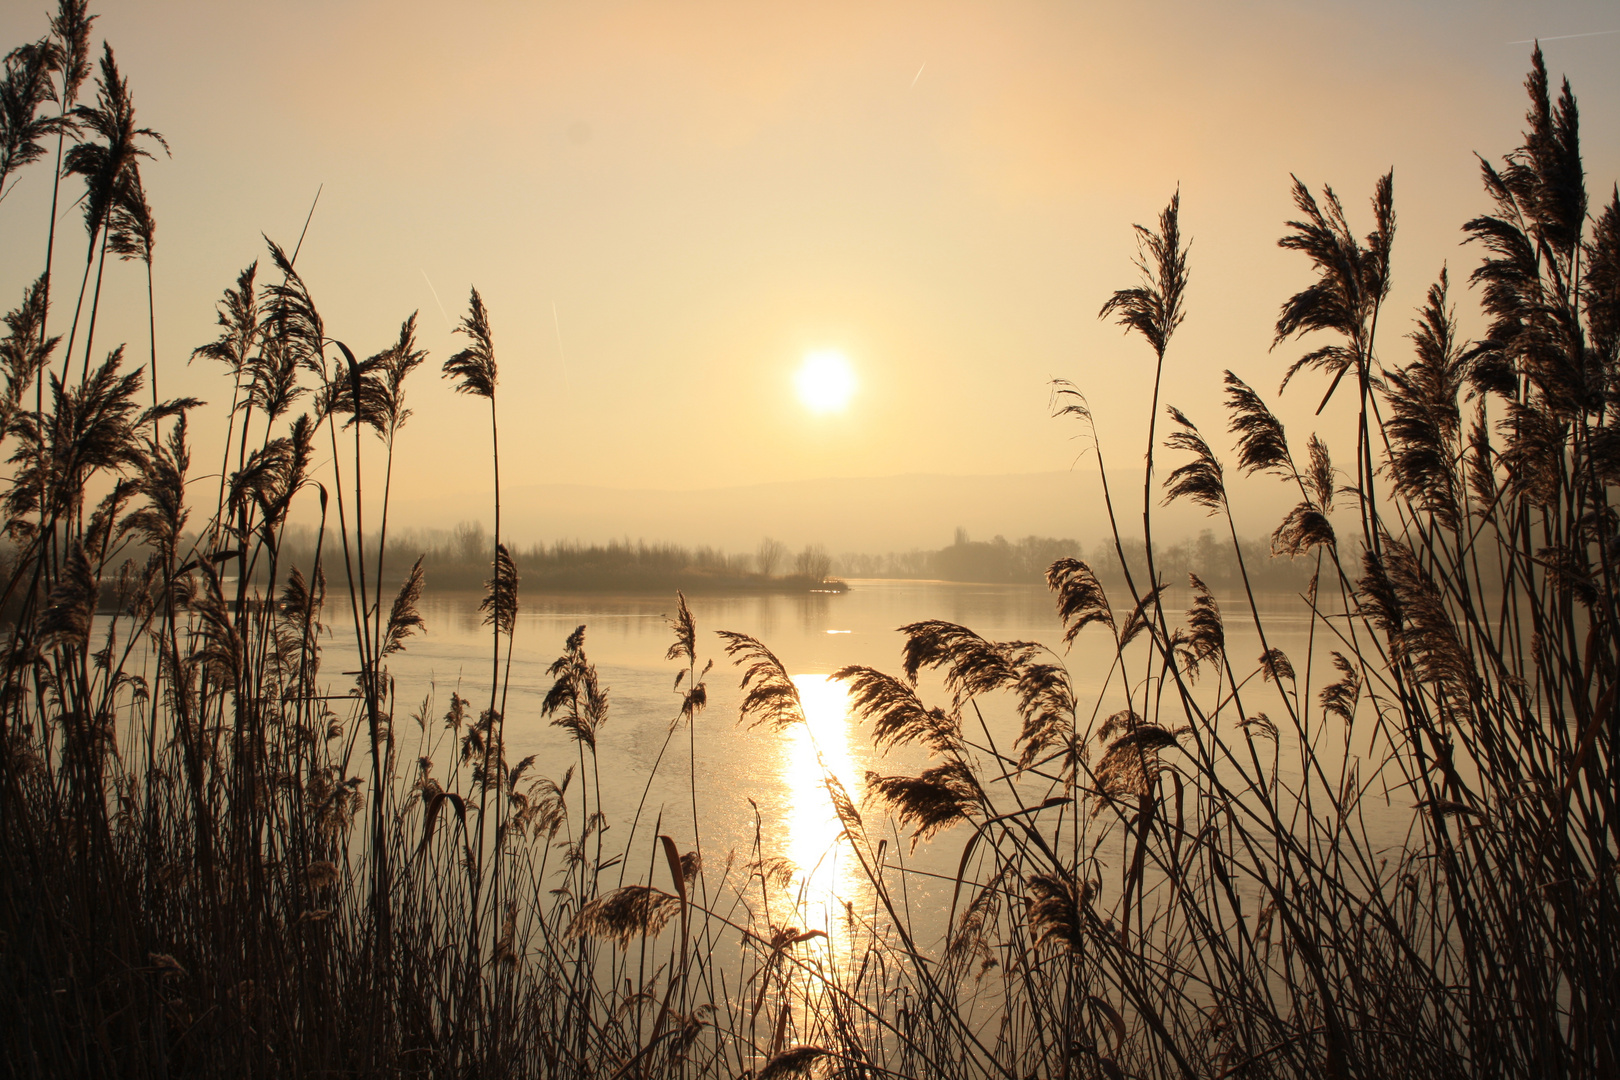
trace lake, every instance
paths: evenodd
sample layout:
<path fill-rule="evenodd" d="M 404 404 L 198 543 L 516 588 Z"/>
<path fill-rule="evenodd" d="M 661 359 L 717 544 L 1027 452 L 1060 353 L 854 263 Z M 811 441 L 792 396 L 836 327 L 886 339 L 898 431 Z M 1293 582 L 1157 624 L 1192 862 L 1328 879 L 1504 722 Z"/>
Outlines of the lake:
<path fill-rule="evenodd" d="M 874 752 L 869 729 L 849 715 L 844 688 L 825 677 L 843 665 L 860 664 L 899 674 L 902 624 L 933 618 L 959 623 L 992 640 L 1036 641 L 1065 653 L 1052 595 L 1045 587 L 859 579 L 843 594 L 694 596 L 688 602 L 699 631 L 699 666 L 715 661 L 706 679 L 709 703 L 691 732 L 671 732 L 682 699 L 673 682 L 681 665 L 666 658 L 676 597 L 601 594 L 523 597 L 514 633 L 506 729 L 510 762 L 535 754 L 533 774 L 560 780 L 581 758 L 570 736 L 541 715 L 541 703 L 552 682 L 546 671 L 576 627 L 586 626 L 585 650 L 610 694 L 609 718 L 598 734 L 603 811 L 609 823 L 607 850 L 629 849 L 624 881 L 649 880 L 656 832 L 669 833 L 685 851 L 692 846 L 694 803 L 705 860 L 711 872 L 733 851 L 740 866 L 757 838 L 763 856 L 785 855 L 796 865 L 810 926 L 842 909 L 843 900 L 866 906 L 871 892 L 838 841 L 841 828 L 829 802 L 818 760 L 840 777 L 859 805 L 865 771 L 914 772 L 926 763 L 926 753 L 912 748 L 885 760 Z M 442 721 L 453 690 L 483 709 L 490 693 L 490 630 L 482 625 L 474 594 L 427 594 L 420 607 L 428 629 L 389 663 L 396 681 L 399 753 L 415 757 L 418 732 L 407 718 L 431 692 L 431 717 L 420 752 L 447 766 L 454 748 Z M 796 680 L 810 723 L 782 733 L 738 725 L 739 671 L 724 654 L 716 630 L 744 632 L 766 643 Z M 907 859 L 923 875 L 910 877 L 907 897 L 914 918 L 940 932 L 966 831 L 944 832 Z M 1067 657 L 1084 729 L 1094 706 L 1100 718 L 1124 705 L 1119 679 L 1107 685 L 1113 653 L 1107 630 L 1093 626 L 1082 634 Z M 1311 625 L 1300 597 L 1277 594 L 1261 598 L 1269 645 L 1287 651 L 1303 678 Z M 1221 597 L 1229 650 L 1241 678 L 1262 650 L 1252 622 L 1238 597 Z M 1010 703 L 989 700 L 984 709 L 991 733 L 1004 751 L 1010 749 L 1019 725 Z M 1370 824 L 1381 844 L 1400 843 L 1409 799 Z M 1275 688 L 1255 678 L 1245 692 L 1276 717 L 1283 715 Z M 1298 776 L 1296 740 L 1285 729 L 1278 770 L 1285 783 Z M 325 667 L 330 676 L 345 651 L 339 622 Z M 1342 757 L 1339 729 L 1319 724 L 1331 757 Z M 1325 629 L 1318 622 L 1315 669 L 1326 669 Z M 949 705 L 938 684 L 921 682 L 927 703 Z M 906 850 L 910 838 L 888 831 L 890 860 Z M 873 844 L 879 841 L 885 814 L 866 813 Z M 1167 612 L 1186 608 L 1185 590 L 1167 595 Z M 1029 793 L 1038 802 L 1046 782 L 1036 780 Z M 633 841 L 630 834 L 639 804 L 643 811 Z"/>
<path fill-rule="evenodd" d="M 673 682 L 681 665 L 663 658 L 674 639 L 668 619 L 676 611 L 676 597 L 599 594 L 523 597 L 514 634 L 507 716 L 508 759 L 536 756 L 532 770 L 558 781 L 580 758 L 570 735 L 541 716 L 541 703 L 553 680 L 546 671 L 577 626 L 586 625 L 585 650 L 610 694 L 609 720 L 597 733 L 610 849 L 624 843 L 645 790 L 646 802 L 631 857 L 646 859 L 657 828 L 689 848 L 693 834 L 692 774 L 698 791 L 696 811 L 706 860 L 712 869 L 732 851 L 745 860 L 758 832 L 763 855 L 791 858 L 810 906 L 825 911 L 829 893 L 857 902 L 867 895 L 856 868 L 836 850 L 840 828 L 823 784 L 818 755 L 860 801 L 866 769 L 895 772 L 918 768 L 926 759 L 916 752 L 880 759 L 860 723 L 849 716 L 844 688 L 825 677 L 842 666 L 859 663 L 898 673 L 902 638 L 895 628 L 921 619 L 945 619 L 971 627 L 988 638 L 1062 642 L 1049 592 L 1041 587 L 906 581 L 856 581 L 847 593 L 694 596 L 687 599 L 699 631 L 699 666 L 715 662 L 706 679 L 709 707 L 698 717 L 691 745 L 684 730 L 669 739 L 682 699 Z M 490 682 L 490 630 L 482 624 L 475 594 L 429 595 L 420 605 L 428 630 L 391 661 L 402 718 L 432 689 L 435 717 L 441 719 L 453 690 L 484 707 Z M 750 634 L 768 646 L 794 676 L 806 708 L 808 727 L 778 732 L 738 724 L 740 670 L 726 658 L 717 629 Z M 440 719 L 427 734 L 442 741 L 426 755 L 445 762 L 451 753 Z M 401 754 L 410 754 L 415 725 L 400 719 Z M 342 656 L 342 631 L 336 631 L 332 644 Z"/>

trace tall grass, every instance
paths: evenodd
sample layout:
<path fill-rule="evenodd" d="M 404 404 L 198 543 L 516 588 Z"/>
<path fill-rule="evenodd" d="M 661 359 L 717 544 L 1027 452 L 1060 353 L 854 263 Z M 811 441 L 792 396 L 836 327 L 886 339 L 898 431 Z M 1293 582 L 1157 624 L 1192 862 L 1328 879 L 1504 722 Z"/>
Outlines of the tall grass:
<path fill-rule="evenodd" d="M 878 744 L 930 753 L 920 773 L 866 777 L 866 805 L 823 764 L 824 785 L 871 898 L 835 926 L 810 926 L 788 866 L 763 832 L 740 854 L 703 849 L 696 760 L 712 661 L 684 598 L 671 625 L 674 692 L 660 769 L 686 774 L 692 834 L 638 811 L 608 840 L 598 735 L 613 713 L 580 628 L 563 644 L 540 712 L 573 740 L 573 761 L 508 760 L 505 727 L 518 575 L 497 530 L 488 553 L 489 685 L 400 687 L 389 664 L 421 628 L 422 561 L 386 596 L 393 447 L 406 422 L 405 383 L 424 359 L 408 318 L 391 344 L 365 361 L 330 333 L 292 252 L 270 243 L 267 280 L 251 265 L 220 302 L 221 338 L 197 351 L 225 365 L 235 391 L 212 506 L 193 501 L 190 400 L 145 400 L 150 375 L 115 350 L 92 365 L 92 298 L 78 377 L 48 330 L 49 269 L 5 319 L 3 428 L 11 454 L 0 731 L 0 1053 L 17 1075 L 960 1076 L 1613 1076 L 1620 1058 L 1616 916 L 1614 518 L 1606 489 L 1620 474 L 1614 391 L 1620 356 L 1620 202 L 1587 214 L 1572 95 L 1553 96 L 1537 51 L 1525 145 L 1483 173 L 1494 211 L 1471 222 L 1489 338 L 1459 340 L 1443 272 L 1395 362 L 1378 345 L 1394 226 L 1391 178 L 1377 185 L 1371 235 L 1359 240 L 1338 197 L 1299 184 L 1284 246 L 1307 255 L 1313 279 L 1283 306 L 1276 342 L 1312 335 L 1296 371 L 1321 371 L 1324 407 L 1353 409 L 1356 444 L 1348 477 L 1314 436 L 1299 454 L 1260 394 L 1230 372 L 1225 384 L 1239 471 L 1280 479 L 1299 500 L 1272 537 L 1277 553 L 1311 560 L 1308 650 L 1288 657 L 1268 639 L 1219 455 L 1189 414 L 1157 408 L 1189 294 L 1177 199 L 1140 235 L 1142 280 L 1103 307 L 1150 344 L 1157 373 L 1138 537 L 1097 453 L 1122 587 L 1072 557 L 1048 570 L 1066 637 L 1105 637 L 1112 660 L 1097 698 L 1080 701 L 1061 656 L 938 621 L 905 626 L 900 676 L 863 666 L 838 672 Z M 8 169 L 44 156 L 40 133 L 74 139 L 61 160 L 87 183 L 85 286 L 109 250 L 150 260 L 151 239 L 128 89 L 104 48 L 96 118 L 65 109 L 87 72 L 88 13 L 65 0 L 52 38 L 7 61 L 8 132 L 30 130 Z M 1162 490 L 1217 514 L 1238 567 L 1240 633 L 1196 574 L 1186 616 L 1171 611 L 1152 519 Z M 785 732 L 806 724 L 798 687 L 765 642 L 725 633 L 722 648 L 742 667 L 743 717 Z M 489 314 L 475 291 L 448 374 L 494 409 L 496 374 Z M 909 889 L 922 873 L 902 835 L 951 849 L 950 909 L 912 921 Z M 318 521 L 313 550 L 296 560 L 286 542 L 295 507 Z M 1090 432 L 1086 397 L 1063 384 L 1057 410 Z M 1392 843 L 1371 824 L 1394 814 L 1408 831 Z M 60 75 L 56 125 L 37 126 Z M 331 670 L 333 647 L 358 670 Z"/>
<path fill-rule="evenodd" d="M 1370 234 L 1359 240 L 1338 197 L 1294 182 L 1297 212 L 1279 244 L 1308 256 L 1313 280 L 1281 307 L 1276 344 L 1307 334 L 1311 348 L 1289 369 L 1326 375 L 1319 413 L 1347 385 L 1357 433 L 1350 476 L 1338 471 L 1319 437 L 1299 456 L 1261 395 L 1229 371 L 1224 381 L 1239 470 L 1280 479 L 1298 498 L 1272 538 L 1278 554 L 1313 557 L 1307 653 L 1290 657 L 1269 644 L 1227 499 L 1228 470 L 1192 419 L 1171 405 L 1162 447 L 1149 440 L 1142 509 L 1147 578 L 1126 572 L 1125 596 L 1111 599 L 1087 563 L 1060 559 L 1048 572 L 1068 633 L 1110 637 L 1115 662 L 1099 698 L 1079 702 L 1058 660 L 1033 644 L 987 642 L 965 628 L 931 621 L 906 627 L 902 678 L 860 666 L 842 671 L 879 740 L 926 744 L 940 762 L 920 775 L 872 778 L 878 797 L 921 837 L 951 826 L 966 830 L 949 946 L 933 971 L 948 972 L 952 955 L 980 957 L 980 977 L 998 982 L 991 1019 L 1003 1036 L 990 1063 L 950 1024 L 930 1025 L 955 1073 L 1042 1075 L 1608 1076 L 1619 1063 L 1615 784 L 1615 516 L 1610 506 L 1620 314 L 1620 199 L 1589 217 L 1569 86 L 1554 99 L 1537 49 L 1524 146 L 1481 172 L 1494 209 L 1464 226 L 1485 257 L 1472 275 L 1491 325 L 1483 341 L 1459 339 L 1445 270 L 1430 289 L 1397 363 L 1378 348 L 1394 230 L 1392 176 L 1376 185 Z M 1259 655 L 1234 655 L 1218 600 L 1195 574 L 1185 617 L 1168 612 L 1150 541 L 1156 486 L 1221 518 L 1244 572 L 1239 608 Z M 1175 198 L 1154 229 L 1141 229 L 1143 281 L 1103 307 L 1153 348 L 1156 406 L 1188 279 Z M 936 978 L 912 984 L 933 1018 L 978 1016 L 979 983 Z M 1058 386 L 1058 412 L 1091 429 L 1090 405 L 1076 386 Z M 922 671 L 940 672 L 948 702 L 930 708 L 916 688 Z M 1124 562 L 1122 519 L 1098 445 L 1106 508 Z M 1405 819 L 1404 840 L 1381 839 L 1373 822 Z M 998 745 L 992 718 L 1010 711 L 1020 726 Z M 1173 452 L 1175 467 L 1158 480 L 1154 450 Z"/>

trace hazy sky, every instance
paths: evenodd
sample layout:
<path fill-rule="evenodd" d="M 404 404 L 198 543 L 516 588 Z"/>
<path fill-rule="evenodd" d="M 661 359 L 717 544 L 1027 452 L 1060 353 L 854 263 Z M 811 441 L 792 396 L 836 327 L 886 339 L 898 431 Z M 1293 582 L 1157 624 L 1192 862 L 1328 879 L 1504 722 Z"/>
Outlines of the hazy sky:
<path fill-rule="evenodd" d="M 1575 85 L 1593 200 L 1606 200 L 1620 160 L 1620 9 L 1609 3 L 710 3 L 100 3 L 96 32 L 115 46 L 143 122 L 166 134 L 174 156 L 144 166 L 158 222 L 156 273 L 159 362 L 164 391 L 228 401 L 229 385 L 216 368 L 183 365 L 190 350 L 212 337 L 213 303 L 241 267 L 262 255 L 261 230 L 291 247 L 318 187 L 325 185 L 299 263 L 333 334 L 364 356 L 388 344 L 401 319 L 417 308 L 430 362 L 416 377 L 398 463 L 416 499 L 488 487 L 484 403 L 454 396 L 437 374 L 472 283 L 486 296 L 496 333 L 507 478 L 513 483 L 693 488 L 836 476 L 1036 472 L 1067 468 L 1079 450 L 1070 428 L 1047 418 L 1048 381 L 1071 377 L 1090 394 L 1114 468 L 1136 468 L 1150 352 L 1095 317 L 1111 290 L 1134 283 L 1132 222 L 1151 222 L 1179 183 L 1193 252 L 1189 318 L 1170 351 L 1170 397 L 1228 446 L 1216 398 L 1222 368 L 1233 367 L 1270 396 L 1297 346 L 1267 352 L 1279 302 L 1307 281 L 1304 259 L 1274 246 L 1289 212 L 1289 174 L 1338 188 L 1363 232 L 1374 178 L 1393 165 L 1398 222 L 1392 312 L 1380 339 L 1385 363 L 1400 361 L 1410 312 L 1443 262 L 1465 271 L 1478 256 L 1457 246 L 1461 222 L 1484 209 L 1473 151 L 1495 159 L 1519 144 L 1531 36 L 1542 36 L 1550 68 Z M 0 208 L 0 299 L 10 308 L 43 259 L 49 166 L 34 165 Z M 858 392 L 844 413 L 814 416 L 793 397 L 792 371 L 814 349 L 841 349 L 857 371 Z M 145 353 L 144 275 L 131 263 L 109 275 L 100 341 Z M 0 5 L 0 45 L 9 48 L 45 31 L 43 0 Z M 1304 440 L 1322 386 L 1309 375 L 1283 401 L 1292 436 Z M 83 226 L 67 208 L 57 273 L 64 286 L 82 272 Z"/>

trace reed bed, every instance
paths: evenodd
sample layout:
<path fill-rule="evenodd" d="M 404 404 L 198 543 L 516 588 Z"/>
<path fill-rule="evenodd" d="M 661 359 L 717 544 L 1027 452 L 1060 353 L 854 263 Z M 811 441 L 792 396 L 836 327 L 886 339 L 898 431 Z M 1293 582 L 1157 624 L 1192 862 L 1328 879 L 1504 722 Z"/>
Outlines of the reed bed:
<path fill-rule="evenodd" d="M 219 300 L 219 336 L 196 356 L 224 366 L 234 389 L 218 485 L 193 485 L 192 401 L 159 399 L 155 366 L 92 350 L 106 254 L 152 262 L 154 229 L 139 170 L 161 137 L 136 125 L 128 85 L 105 46 L 87 105 L 93 15 L 64 0 L 45 37 L 6 58 L 0 184 L 58 144 L 56 178 L 81 178 L 88 254 L 64 345 L 49 266 L 5 320 L 3 429 L 10 452 L 0 714 L 0 1052 L 16 1076 L 256 1075 L 917 1077 L 1614 1076 L 1620 1069 L 1615 800 L 1617 523 L 1606 490 L 1620 475 L 1620 200 L 1588 212 L 1572 94 L 1553 93 L 1538 49 L 1523 146 L 1482 171 L 1493 212 L 1467 223 L 1489 336 L 1461 341 L 1443 272 L 1394 362 L 1377 342 L 1395 226 L 1391 177 L 1377 184 L 1365 240 L 1335 194 L 1299 184 L 1283 246 L 1307 257 L 1313 279 L 1281 307 L 1277 345 L 1307 335 L 1310 348 L 1290 371 L 1322 378 L 1322 407 L 1350 410 L 1357 434 L 1345 469 L 1315 435 L 1298 450 L 1259 393 L 1231 372 L 1224 378 L 1238 471 L 1282 481 L 1298 499 L 1272 538 L 1275 553 L 1309 562 L 1310 649 L 1292 657 L 1271 645 L 1225 494 L 1230 472 L 1193 418 L 1158 401 L 1189 278 L 1176 198 L 1139 238 L 1141 279 L 1102 308 L 1149 344 L 1157 372 L 1137 533 L 1096 445 L 1122 586 L 1069 557 L 1047 571 L 1066 634 L 1106 638 L 1112 660 L 1100 697 L 1080 701 L 1061 655 L 938 621 L 906 625 L 899 675 L 859 666 L 837 673 L 877 743 L 929 756 L 912 774 L 823 780 L 869 892 L 833 926 L 815 926 L 771 837 L 733 854 L 704 850 L 694 761 L 718 651 L 741 667 L 743 719 L 786 731 L 806 723 L 798 688 L 766 643 L 728 632 L 711 646 L 681 599 L 668 655 L 676 692 L 659 769 L 687 773 L 694 825 L 687 835 L 640 811 L 608 841 L 596 740 L 611 708 L 580 628 L 561 645 L 541 714 L 572 736 L 572 761 L 507 760 L 505 731 L 520 582 L 495 516 L 485 591 L 490 681 L 449 694 L 396 684 L 389 663 L 421 628 L 422 562 L 400 579 L 387 525 L 393 447 L 409 417 L 404 387 L 426 360 L 408 317 L 390 346 L 364 361 L 328 332 L 296 255 L 275 244 Z M 1187 612 L 1170 611 L 1151 530 L 1160 493 L 1207 507 L 1231 538 L 1243 631 L 1196 574 Z M 499 492 L 495 321 L 474 289 L 444 376 L 488 405 Z M 951 850 L 949 911 L 913 912 L 917 842 Z M 282 551 L 295 507 L 320 523 L 307 561 Z M 1087 398 L 1065 383 L 1055 411 L 1091 432 Z M 1407 832 L 1390 844 L 1367 823 L 1394 812 Z M 338 641 L 358 670 L 322 666 Z M 1232 654 L 1251 624 L 1259 655 Z"/>

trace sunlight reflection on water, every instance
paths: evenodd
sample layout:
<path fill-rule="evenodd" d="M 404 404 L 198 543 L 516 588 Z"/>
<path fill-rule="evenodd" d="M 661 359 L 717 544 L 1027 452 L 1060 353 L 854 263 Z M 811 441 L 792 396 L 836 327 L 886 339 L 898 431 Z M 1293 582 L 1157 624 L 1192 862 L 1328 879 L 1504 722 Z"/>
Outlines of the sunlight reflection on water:
<path fill-rule="evenodd" d="M 789 792 L 788 855 L 799 868 L 794 884 L 802 903 L 807 928 L 826 930 L 835 943 L 844 939 L 845 902 L 858 902 L 869 890 L 858 863 L 842 836 L 843 828 L 824 782 L 824 769 L 838 778 L 857 806 L 864 791 L 863 777 L 851 753 L 851 721 L 846 687 L 823 674 L 794 675 L 807 723 L 795 726 L 783 745 L 781 761 L 782 778 Z"/>
<path fill-rule="evenodd" d="M 673 669 L 662 660 L 669 645 L 669 596 L 613 595 L 526 597 L 515 640 L 508 732 L 512 758 L 536 754 L 535 773 L 560 782 L 578 751 L 540 709 L 552 680 L 546 670 L 576 625 L 589 624 L 586 648 L 613 694 L 611 719 L 598 734 L 603 761 L 603 811 L 612 823 L 611 844 L 633 844 L 632 865 L 649 866 L 655 831 L 676 836 L 684 849 L 700 841 L 711 866 L 719 867 L 733 851 L 740 862 L 784 856 L 799 868 L 785 889 L 773 881 L 766 904 L 773 927 L 826 931 L 832 940 L 802 943 L 793 955 L 823 964 L 856 955 L 881 906 L 847 840 L 823 784 L 815 749 L 863 812 L 874 858 L 885 840 L 892 898 L 925 949 L 943 938 L 967 832 L 950 829 L 913 850 L 887 810 L 862 803 L 865 769 L 913 776 L 931 762 L 924 747 L 874 749 L 871 725 L 851 717 L 845 688 L 819 673 L 795 676 L 808 719 L 783 731 L 738 721 L 740 673 L 724 662 L 708 675 L 709 708 L 666 749 L 669 722 L 681 698 L 671 692 Z M 764 640 L 791 671 L 823 673 L 863 662 L 893 671 L 902 639 L 895 626 L 938 618 L 970 627 L 992 641 L 1046 641 L 1063 654 L 1080 701 L 1082 731 L 1120 706 L 1110 635 L 1088 630 L 1066 652 L 1049 593 L 1036 586 L 984 586 L 902 581 L 860 581 L 845 595 L 692 596 L 703 656 L 714 655 L 713 628 L 737 630 Z M 442 716 L 450 693 L 487 695 L 490 639 L 473 594 L 425 595 L 422 607 L 430 629 L 389 660 L 403 704 L 434 691 L 431 716 Z M 1330 677 L 1318 627 L 1313 663 L 1311 625 L 1295 596 L 1260 594 L 1269 642 L 1320 679 Z M 1410 822 L 1409 802 L 1379 793 L 1365 805 L 1374 848 L 1397 848 Z M 322 676 L 338 694 L 353 682 L 334 673 L 355 668 L 351 633 L 337 620 L 327 642 Z M 1224 596 L 1228 651 L 1234 656 L 1257 656 L 1261 648 L 1238 597 Z M 443 760 L 455 754 L 441 722 L 400 725 L 402 731 L 425 742 L 409 752 Z M 1006 699 L 986 698 L 987 719 L 997 740 L 1011 747 L 1020 723 Z M 1279 781 L 1298 786 L 1297 740 L 1285 731 Z M 925 672 L 919 691 L 929 703 L 950 700 L 936 676 Z M 1351 752 L 1370 760 L 1371 725 L 1356 727 Z M 1117 849 L 1111 845 L 1098 852 L 1110 875 L 1125 872 Z M 646 792 L 645 821 L 632 838 L 628 830 Z M 1187 598 L 1171 591 L 1166 602 L 1182 606 Z M 910 874 L 893 870 L 902 853 Z M 854 906 L 852 934 L 845 901 Z"/>

